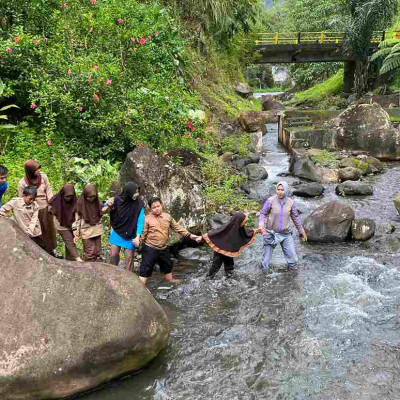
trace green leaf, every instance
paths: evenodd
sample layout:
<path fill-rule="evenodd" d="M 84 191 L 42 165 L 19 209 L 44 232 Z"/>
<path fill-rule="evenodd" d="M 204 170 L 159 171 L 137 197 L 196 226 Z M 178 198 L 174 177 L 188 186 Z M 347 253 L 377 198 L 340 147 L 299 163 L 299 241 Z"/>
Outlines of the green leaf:
<path fill-rule="evenodd" d="M 19 110 L 19 107 L 13 104 L 5 106 L 1 108 L 0 107 L 0 111 L 4 111 L 12 108 L 18 108 Z"/>

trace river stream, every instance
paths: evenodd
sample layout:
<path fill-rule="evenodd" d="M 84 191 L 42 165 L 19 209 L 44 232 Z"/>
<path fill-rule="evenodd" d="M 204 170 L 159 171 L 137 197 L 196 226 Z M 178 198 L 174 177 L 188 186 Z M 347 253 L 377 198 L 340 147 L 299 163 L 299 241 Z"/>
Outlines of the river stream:
<path fill-rule="evenodd" d="M 223 399 L 231 400 L 260 399 L 387 400 L 400 398 L 400 258 L 397 254 L 373 253 L 358 243 L 328 244 L 301 244 L 296 233 L 296 243 L 301 269 L 296 273 L 285 272 L 283 256 L 280 249 L 275 250 L 273 259 L 274 273 L 264 274 L 259 271 L 258 264 L 262 250 L 261 237 L 236 260 L 236 278 L 227 280 L 221 270 L 215 281 L 205 281 L 205 274 L 210 263 L 180 262 L 175 275 L 183 280 L 182 284 L 170 290 L 163 289 L 164 283 L 159 279 L 153 280 L 150 289 L 170 317 L 172 328 L 171 337 L 166 348 L 148 368 L 140 373 L 110 384 L 100 390 L 85 395 L 83 400 L 184 399 L 194 400 Z M 365 197 L 338 198 L 334 192 L 335 185 L 326 185 L 325 195 L 317 199 L 295 199 L 300 209 L 309 210 L 334 199 L 353 205 L 357 217 L 369 217 L 378 222 L 400 221 L 391 199 L 400 186 L 400 164 L 386 164 L 386 173 L 366 178 L 374 185 L 374 195 Z M 277 176 L 288 171 L 288 154 L 277 142 L 276 125 L 269 125 L 264 141 L 265 154 L 260 162 L 266 167 L 270 177 L 257 189 L 271 192 L 277 180 L 298 181 L 298 178 Z"/>

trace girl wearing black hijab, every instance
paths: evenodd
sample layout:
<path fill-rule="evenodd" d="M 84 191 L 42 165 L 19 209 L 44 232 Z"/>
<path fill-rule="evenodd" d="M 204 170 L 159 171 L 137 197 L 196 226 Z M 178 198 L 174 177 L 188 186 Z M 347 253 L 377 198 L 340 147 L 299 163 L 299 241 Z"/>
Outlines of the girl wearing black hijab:
<path fill-rule="evenodd" d="M 232 217 L 230 221 L 219 228 L 211 231 L 203 236 L 204 239 L 207 243 L 214 251 L 213 263 L 207 275 L 209 279 L 213 279 L 223 264 L 225 269 L 225 274 L 229 279 L 233 274 L 234 262 L 233 258 L 239 256 L 240 252 L 254 241 L 258 230 L 249 230 L 245 228 L 248 218 L 243 212 L 236 212 Z"/>
<path fill-rule="evenodd" d="M 75 189 L 72 184 L 66 184 L 61 189 L 49 202 L 49 212 L 54 215 L 54 224 L 56 229 L 64 241 L 65 247 L 65 259 L 72 261 L 82 261 L 78 254 L 78 252 L 75 242 L 74 244 L 73 224 L 75 221 L 75 211 L 77 200 Z"/>
<path fill-rule="evenodd" d="M 143 231 L 145 216 L 144 203 L 140 197 L 140 186 L 135 182 L 127 182 L 121 195 L 117 195 L 106 202 L 106 206 L 110 209 L 110 216 L 112 229 L 110 234 L 109 241 L 111 245 L 111 252 L 110 263 L 114 265 L 119 265 L 119 259 L 120 249 L 123 248 L 125 253 L 125 264 L 127 270 L 132 271 L 133 267 L 132 259 L 134 250 L 139 246 L 139 238 Z"/>

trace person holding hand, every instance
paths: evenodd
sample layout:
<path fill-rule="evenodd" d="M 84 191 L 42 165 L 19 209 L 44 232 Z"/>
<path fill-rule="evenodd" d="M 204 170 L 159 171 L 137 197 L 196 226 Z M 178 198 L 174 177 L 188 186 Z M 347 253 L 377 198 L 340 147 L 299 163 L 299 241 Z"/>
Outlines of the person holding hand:
<path fill-rule="evenodd" d="M 274 248 L 280 243 L 288 265 L 288 270 L 297 270 L 297 262 L 298 262 L 290 225 L 290 219 L 292 220 L 299 233 L 302 240 L 307 242 L 307 236 L 302 225 L 295 205 L 293 199 L 289 198 L 289 187 L 286 182 L 282 181 L 276 185 L 276 194 L 266 200 L 260 213 L 259 224 L 259 230 L 263 236 L 263 250 L 261 262 L 262 271 L 267 271 L 270 265 Z"/>

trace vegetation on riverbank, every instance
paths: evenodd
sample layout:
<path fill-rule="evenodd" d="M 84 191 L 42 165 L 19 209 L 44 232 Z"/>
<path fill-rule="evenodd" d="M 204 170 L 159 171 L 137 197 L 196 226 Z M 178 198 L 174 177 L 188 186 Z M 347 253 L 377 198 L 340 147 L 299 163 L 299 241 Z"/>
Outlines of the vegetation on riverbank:
<path fill-rule="evenodd" d="M 218 133 L 218 120 L 232 120 L 240 110 L 258 108 L 260 102 L 242 99 L 233 92 L 233 83 L 243 80 L 243 67 L 246 61 L 246 42 L 241 40 L 262 15 L 258 0 L 243 0 L 236 2 L 226 9 L 227 1 L 201 2 L 179 1 L 144 3 L 136 1 L 108 0 L 72 0 L 61 2 L 24 1 L 13 3 L 0 0 L 2 11 L 0 45 L 0 76 L 6 85 L 1 104 L 15 103 L 20 110 L 9 110 L 9 118 L 18 126 L 12 130 L 0 129 L 0 163 L 7 165 L 10 171 L 10 186 L 6 198 L 15 195 L 17 181 L 23 174 L 23 161 L 31 157 L 40 160 L 56 191 L 66 181 L 77 182 L 79 188 L 89 181 L 99 186 L 101 194 L 105 196 L 110 183 L 116 176 L 119 164 L 129 150 L 145 143 L 162 153 L 173 148 L 188 148 L 210 159 L 220 151 L 221 139 Z M 225 187 L 230 178 L 209 183 L 214 189 Z"/>

